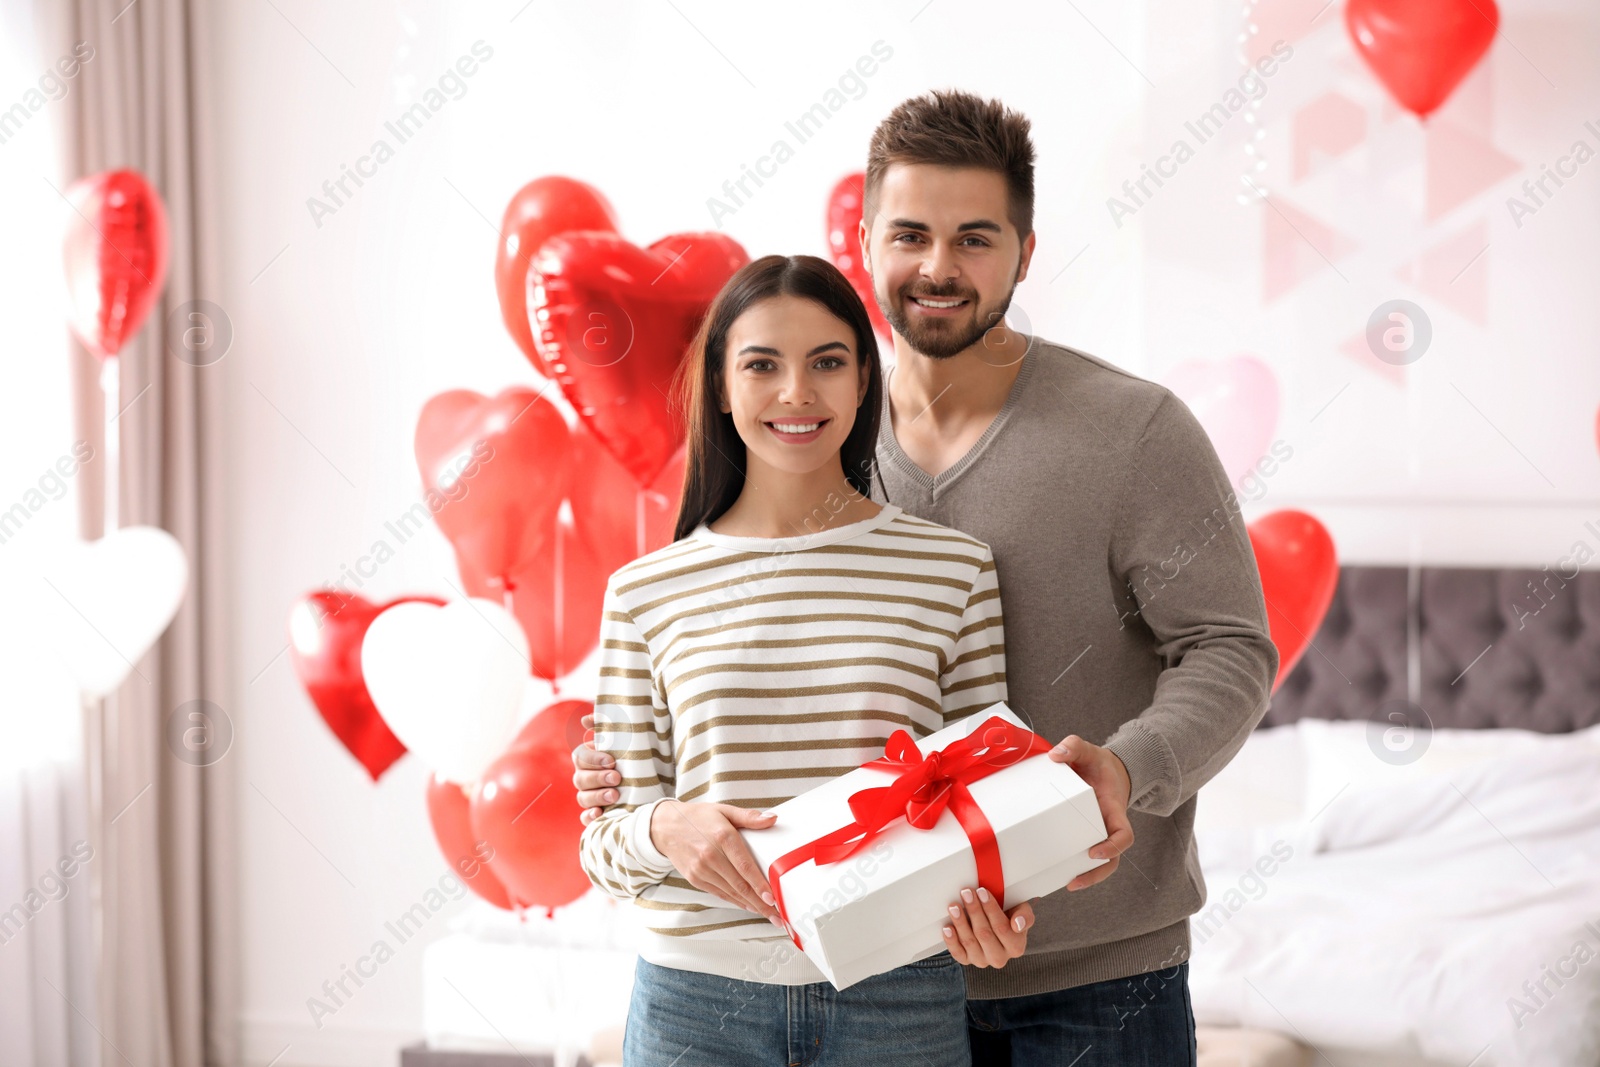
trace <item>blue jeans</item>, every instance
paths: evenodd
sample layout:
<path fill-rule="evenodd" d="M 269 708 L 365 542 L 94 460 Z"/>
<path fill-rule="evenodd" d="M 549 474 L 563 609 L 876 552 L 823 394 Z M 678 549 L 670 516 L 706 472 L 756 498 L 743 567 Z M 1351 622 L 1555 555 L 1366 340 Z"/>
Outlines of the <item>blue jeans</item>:
<path fill-rule="evenodd" d="M 969 1067 L 964 971 L 946 951 L 868 979 L 840 991 L 827 982 L 794 986 L 750 982 L 655 965 L 639 958 L 624 1038 L 623 1067 L 931 1067 Z"/>
<path fill-rule="evenodd" d="M 1198 1059 L 1186 961 L 1174 967 L 1048 993 L 967 1002 L 973 1067 L 1192 1067 Z"/>

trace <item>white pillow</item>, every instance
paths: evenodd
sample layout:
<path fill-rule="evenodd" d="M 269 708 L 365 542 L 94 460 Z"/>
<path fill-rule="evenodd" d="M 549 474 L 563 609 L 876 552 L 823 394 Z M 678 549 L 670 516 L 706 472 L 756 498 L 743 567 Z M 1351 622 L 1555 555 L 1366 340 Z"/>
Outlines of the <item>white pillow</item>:
<path fill-rule="evenodd" d="M 1196 813 L 1196 832 L 1238 828 L 1292 821 L 1300 816 L 1304 797 L 1304 748 L 1299 736 L 1298 724 L 1255 729 L 1229 764 L 1201 788 Z"/>
<path fill-rule="evenodd" d="M 1376 789 L 1436 777 L 1447 777 L 1457 771 L 1508 754 L 1529 751 L 1545 745 L 1588 744 L 1600 747 L 1600 726 L 1566 734 L 1550 734 L 1514 728 L 1474 729 L 1438 729 L 1405 733 L 1387 723 L 1307 718 L 1299 721 L 1305 771 L 1303 811 L 1311 819 L 1342 791 Z M 1419 757 L 1403 759 L 1407 747 L 1426 741 Z M 1394 762 L 1383 759 L 1381 752 L 1394 753 Z"/>
<path fill-rule="evenodd" d="M 1233 879 L 1250 866 L 1279 838 L 1290 832 L 1299 818 L 1303 799 L 1304 756 L 1297 723 L 1283 726 L 1260 728 L 1252 732 L 1239 752 L 1217 775 L 1201 787 L 1196 807 L 1195 836 L 1200 863 L 1208 878 Z"/>

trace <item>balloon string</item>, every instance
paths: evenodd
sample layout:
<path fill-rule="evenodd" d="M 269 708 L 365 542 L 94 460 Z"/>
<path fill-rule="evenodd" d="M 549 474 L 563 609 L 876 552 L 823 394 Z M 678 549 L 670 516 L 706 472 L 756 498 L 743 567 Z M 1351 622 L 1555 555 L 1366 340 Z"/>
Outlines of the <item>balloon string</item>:
<path fill-rule="evenodd" d="M 646 519 L 645 492 L 641 487 L 636 487 L 636 556 L 643 556 L 646 551 Z"/>
<path fill-rule="evenodd" d="M 120 385 L 119 356 L 111 355 L 102 360 L 100 382 L 103 394 L 103 414 L 105 418 L 103 448 L 105 457 L 103 485 L 104 514 L 102 524 L 102 537 L 119 528 L 119 513 L 120 446 L 118 417 L 120 401 Z"/>
<path fill-rule="evenodd" d="M 565 666 L 564 621 L 564 526 L 558 519 L 556 530 L 554 590 L 554 620 L 557 679 L 562 673 Z M 552 679 L 552 693 L 556 692 L 558 683 Z"/>

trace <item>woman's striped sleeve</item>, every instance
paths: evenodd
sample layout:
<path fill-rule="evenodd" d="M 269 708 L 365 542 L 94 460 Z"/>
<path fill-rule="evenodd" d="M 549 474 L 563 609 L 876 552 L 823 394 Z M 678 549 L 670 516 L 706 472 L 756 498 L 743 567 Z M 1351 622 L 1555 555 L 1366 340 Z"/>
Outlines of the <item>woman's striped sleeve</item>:
<path fill-rule="evenodd" d="M 673 873 L 671 863 L 652 843 L 649 834 L 650 817 L 659 802 L 672 795 L 674 782 L 670 715 L 642 632 L 607 582 L 600 634 L 599 675 L 595 705 L 594 748 L 611 755 L 621 776 L 618 799 L 585 828 L 580 840 L 580 864 L 595 885 L 618 899 L 632 899 Z"/>
<path fill-rule="evenodd" d="M 1003 623 L 996 567 L 991 550 L 985 545 L 979 569 L 971 588 L 958 633 L 953 655 L 940 678 L 943 718 L 946 723 L 983 710 L 1007 698 Z"/>

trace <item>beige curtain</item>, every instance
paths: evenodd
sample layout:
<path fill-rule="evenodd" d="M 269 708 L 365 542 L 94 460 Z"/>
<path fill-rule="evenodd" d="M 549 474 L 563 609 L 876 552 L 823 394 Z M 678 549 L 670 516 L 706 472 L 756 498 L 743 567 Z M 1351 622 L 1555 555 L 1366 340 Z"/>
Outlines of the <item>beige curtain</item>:
<path fill-rule="evenodd" d="M 41 0 L 35 8 L 45 57 L 69 54 L 80 40 L 94 49 L 55 115 L 67 179 L 123 166 L 139 169 L 161 193 L 169 211 L 171 255 L 164 297 L 120 360 L 120 412 L 114 423 L 120 450 L 117 526 L 154 525 L 171 532 L 184 546 L 191 566 L 188 593 L 173 625 L 114 697 L 86 711 L 86 757 L 98 927 L 98 1020 L 102 1063 L 182 1067 L 237 1063 L 237 975 L 233 900 L 231 773 L 238 759 L 222 747 L 228 730 L 227 607 L 224 602 L 220 367 L 181 357 L 189 303 L 218 297 L 218 255 L 209 168 L 213 160 L 204 59 L 204 0 Z M 106 455 L 98 360 L 82 350 L 75 352 L 76 433 L 93 444 L 97 462 L 85 466 L 79 486 L 86 539 L 102 536 Z M 211 702 L 213 751 L 180 759 L 168 741 L 169 724 L 196 699 Z"/>

